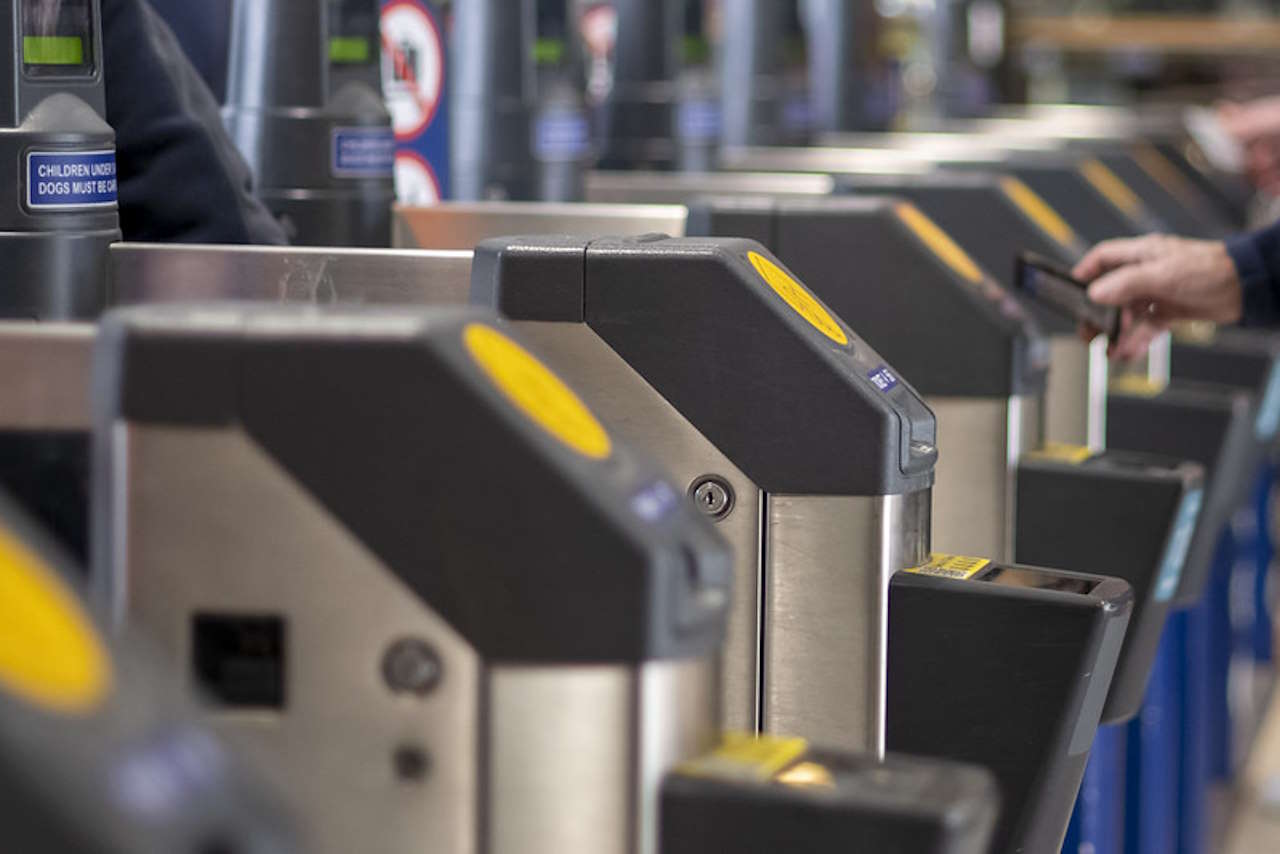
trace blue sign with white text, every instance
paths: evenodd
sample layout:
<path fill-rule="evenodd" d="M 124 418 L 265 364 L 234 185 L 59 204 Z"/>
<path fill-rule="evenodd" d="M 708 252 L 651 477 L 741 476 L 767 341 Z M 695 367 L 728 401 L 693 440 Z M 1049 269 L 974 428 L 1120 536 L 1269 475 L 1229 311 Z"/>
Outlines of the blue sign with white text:
<path fill-rule="evenodd" d="M 35 151 L 27 153 L 27 171 L 26 201 L 29 209 L 36 210 L 50 210 L 114 206 L 117 202 L 117 179 L 115 153 L 111 149 L 102 151 L 48 152 Z"/>
<path fill-rule="evenodd" d="M 882 392 L 887 392 L 898 386 L 898 380 L 890 370 L 887 365 L 881 365 L 867 374 L 869 380 Z"/>
<path fill-rule="evenodd" d="M 371 178 L 384 178 L 393 174 L 396 144 L 394 134 L 390 128 L 345 127 L 335 129 L 332 133 L 331 169 L 334 177 Z"/>

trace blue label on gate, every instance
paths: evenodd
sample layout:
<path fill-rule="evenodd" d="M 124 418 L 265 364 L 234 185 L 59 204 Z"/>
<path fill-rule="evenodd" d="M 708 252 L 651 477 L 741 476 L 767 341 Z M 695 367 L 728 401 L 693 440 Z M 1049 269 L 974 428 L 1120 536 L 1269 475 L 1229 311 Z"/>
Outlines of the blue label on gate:
<path fill-rule="evenodd" d="M 540 161 L 561 162 L 577 160 L 587 155 L 590 147 L 590 131 L 587 119 L 583 114 L 571 109 L 553 109 L 540 115 L 535 119 L 533 146 L 535 155 Z"/>
<path fill-rule="evenodd" d="M 115 206 L 117 199 L 117 179 L 115 153 L 111 149 L 102 151 L 48 152 L 35 151 L 27 153 L 26 188 L 27 208 L 34 210 L 51 210 Z"/>
<path fill-rule="evenodd" d="M 867 374 L 869 379 L 881 392 L 887 392 L 898 386 L 898 380 L 887 365 L 881 365 Z"/>
<path fill-rule="evenodd" d="M 1270 441 L 1274 439 L 1280 426 L 1280 363 L 1275 363 L 1272 367 L 1265 390 L 1259 402 L 1259 407 L 1255 422 L 1255 434 L 1257 439 L 1261 441 Z"/>
<path fill-rule="evenodd" d="M 721 135 L 722 127 L 722 113 L 718 101 L 700 100 L 681 101 L 678 107 L 677 122 L 679 138 L 689 141 L 713 141 Z"/>
<path fill-rule="evenodd" d="M 1173 527 L 1168 540 L 1157 578 L 1154 594 L 1155 600 L 1161 602 L 1166 601 L 1173 597 L 1178 587 L 1203 500 L 1203 493 L 1201 489 L 1194 489 L 1184 495 L 1176 515 Z"/>
<path fill-rule="evenodd" d="M 394 134 L 390 128 L 344 127 L 332 131 L 331 170 L 334 177 L 368 178 L 385 178 L 393 175 L 396 144 Z"/>

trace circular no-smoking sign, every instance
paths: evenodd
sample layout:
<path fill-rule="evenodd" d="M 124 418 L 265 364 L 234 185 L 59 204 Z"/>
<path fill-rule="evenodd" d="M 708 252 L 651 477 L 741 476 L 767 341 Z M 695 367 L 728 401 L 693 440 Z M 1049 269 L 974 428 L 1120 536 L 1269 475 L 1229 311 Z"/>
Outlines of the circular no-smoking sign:
<path fill-rule="evenodd" d="M 381 34 L 383 45 L 382 73 L 384 94 L 397 140 L 411 139 L 426 129 L 434 117 L 441 98 L 444 81 L 444 51 L 440 32 L 432 18 L 416 0 L 397 0 L 383 8 L 381 19 Z"/>

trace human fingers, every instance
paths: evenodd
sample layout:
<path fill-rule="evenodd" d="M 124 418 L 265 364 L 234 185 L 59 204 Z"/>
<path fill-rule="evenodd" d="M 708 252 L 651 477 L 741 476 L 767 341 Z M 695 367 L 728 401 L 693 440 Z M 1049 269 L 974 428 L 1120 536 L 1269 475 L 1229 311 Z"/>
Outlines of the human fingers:
<path fill-rule="evenodd" d="M 1104 273 L 1117 267 L 1137 262 L 1145 257 L 1148 246 L 1148 237 L 1121 238 L 1104 241 L 1095 246 L 1077 263 L 1072 272 L 1074 277 L 1084 281 L 1092 281 Z"/>
<path fill-rule="evenodd" d="M 1093 281 L 1088 287 L 1088 297 L 1094 301 L 1105 305 L 1124 306 L 1140 302 L 1145 303 L 1160 302 L 1164 290 L 1172 287 L 1173 283 L 1165 281 L 1157 273 L 1150 264 L 1140 263 L 1133 263 L 1110 270 Z"/>

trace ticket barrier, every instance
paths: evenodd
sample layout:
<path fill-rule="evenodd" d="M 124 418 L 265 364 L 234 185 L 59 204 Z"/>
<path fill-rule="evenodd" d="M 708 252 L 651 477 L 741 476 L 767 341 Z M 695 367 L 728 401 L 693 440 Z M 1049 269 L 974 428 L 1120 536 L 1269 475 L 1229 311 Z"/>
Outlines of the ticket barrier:
<path fill-rule="evenodd" d="M 395 143 L 390 118 L 379 91 L 366 76 L 354 75 L 338 90 L 330 92 L 330 15 L 341 11 L 324 0 L 235 0 L 232 11 L 226 104 L 223 117 L 228 132 L 253 172 L 256 194 L 281 222 L 291 242 L 306 245 L 386 247 L 390 243 L 390 209 L 395 199 L 393 172 Z M 343 20 L 331 32 L 344 33 Z"/>
<path fill-rule="evenodd" d="M 449 240 L 462 240 L 480 238 L 485 232 L 496 233 L 507 223 L 507 217 L 519 216 L 522 212 L 509 206 L 494 206 L 479 208 L 472 206 L 447 206 L 433 210 L 401 211 L 400 224 L 418 239 L 425 240 L 445 234 Z M 1158 636 L 1163 617 L 1163 608 L 1158 608 L 1150 612 L 1150 620 L 1135 618 L 1135 625 L 1142 624 L 1144 633 Z M 970 541 L 960 545 L 944 546 L 949 550 L 983 553 L 982 548 L 1002 541 L 1003 535 L 996 534 L 984 542 Z M 722 233 L 741 233 L 758 234 L 767 239 L 771 229 L 758 226 L 743 228 L 744 222 L 735 222 L 736 229 L 722 228 Z M 540 224 L 549 230 L 558 231 L 569 230 L 558 226 L 565 219 L 549 214 Z M 1009 790 L 1023 791 L 1020 787 L 1024 780 L 1019 780 L 1019 786 L 1013 786 L 1011 776 L 1001 781 L 1006 784 L 1006 798 Z M 967 519 L 948 530 L 958 530 L 972 526 L 973 519 Z M 1134 669 L 1145 679 L 1146 665 L 1138 663 Z M 1068 804 L 1074 793 L 1074 782 L 1066 799 Z M 990 518 L 988 527 L 1000 525 Z M 945 466 L 948 461 L 945 457 L 940 460 L 940 465 Z M 972 501 L 956 502 L 971 505 Z M 731 205 L 727 215 L 732 216 Z M 679 208 L 673 214 L 679 217 Z M 1065 814 L 1061 822 L 1065 825 Z M 1136 694 L 1141 694 L 1140 686 Z"/>
<path fill-rule="evenodd" d="M 1207 156 L 1188 132 L 1184 104 L 1142 109 L 1136 114 L 1132 108 L 1055 104 L 1003 108 L 995 117 L 948 124 L 948 129 L 996 135 L 1002 138 L 1029 139 L 1057 138 L 1089 144 L 1138 140 L 1149 142 L 1193 184 L 1220 220 L 1232 228 L 1243 228 L 1252 190 L 1241 175 L 1226 173 L 1214 169 Z"/>
<path fill-rule="evenodd" d="M 1213 383 L 1250 392 L 1258 402 L 1254 437 L 1264 444 L 1248 507 L 1237 511 L 1230 524 L 1235 551 L 1228 592 L 1221 598 L 1229 604 L 1228 614 L 1219 615 L 1219 625 L 1230 629 L 1217 635 L 1215 668 L 1230 675 L 1229 692 L 1213 695 L 1217 721 L 1223 723 L 1212 760 L 1214 775 L 1228 780 L 1245 757 L 1270 698 L 1273 681 L 1272 610 L 1269 592 L 1274 545 L 1270 520 L 1271 497 L 1275 475 L 1275 443 L 1267 443 L 1266 437 L 1275 433 L 1280 404 L 1280 346 L 1270 332 L 1235 328 L 1199 328 L 1180 331 L 1172 345 L 1170 371 L 1175 379 Z"/>
<path fill-rule="evenodd" d="M 0 27 L 0 54 L 6 57 L 7 74 L 0 75 L 0 135 L 10 177 L 4 183 L 0 233 L 0 255 L 8 280 L 0 299 L 0 318 L 58 319 L 92 317 L 102 308 L 105 296 L 105 262 L 108 245 L 120 239 L 114 133 L 105 120 L 100 12 L 97 0 L 57 6 L 26 0 L 7 4 Z"/>
<path fill-rule="evenodd" d="M 653 366 L 588 328 L 566 325 L 583 311 L 583 297 L 564 284 L 580 281 L 585 242 L 565 239 L 562 247 L 507 253 L 491 264 L 506 288 L 526 279 L 532 315 L 562 322 L 528 325 L 554 363 L 557 359 L 602 412 L 654 447 L 688 492 L 697 496 L 735 547 L 739 585 L 724 666 L 724 719 L 730 727 L 792 732 L 831 746 L 879 752 L 882 748 L 883 620 L 889 574 L 924 562 L 929 552 L 929 513 L 935 441 L 932 415 L 905 382 L 886 393 L 874 385 L 875 355 L 843 327 L 828 333 L 804 320 L 768 283 L 776 264 L 762 247 L 740 242 L 727 249 L 718 241 L 623 241 L 594 243 L 592 256 L 623 265 L 619 299 L 633 291 L 652 301 L 661 297 L 644 283 L 661 274 L 677 287 L 705 289 L 704 306 L 687 312 L 691 324 L 705 311 L 717 323 Z M 319 291 L 340 302 L 467 303 L 470 293 L 516 320 L 522 319 L 518 304 L 495 304 L 492 290 L 476 293 L 470 253 L 379 253 L 374 257 L 294 254 L 294 261 L 275 251 L 120 246 L 115 250 L 112 277 L 124 302 L 212 297 L 229 284 L 263 288 L 257 299 L 278 299 L 277 270 L 315 263 L 331 284 Z M 833 627 L 823 640 L 823 652 L 797 656 L 787 645 L 806 642 L 800 625 L 826 619 Z M 822 678 L 825 700 L 801 688 L 814 678 L 801 664 L 776 665 L 795 658 L 839 673 Z M 680 317 L 669 317 L 642 342 L 647 347 L 671 339 Z M 748 357 L 735 321 L 751 323 L 757 346 Z M 726 370 L 746 358 L 760 359 L 759 375 Z M 760 611 L 776 625 L 760 651 Z M 761 386 L 757 377 L 800 369 L 806 372 Z M 855 426 L 863 452 L 852 459 L 845 449 Z M 778 434 L 793 437 L 785 453 L 775 449 Z M 774 582 L 767 593 L 758 583 L 762 573 Z M 309 301 L 310 287 L 300 286 L 297 297 Z M 712 347 L 713 335 L 726 339 L 719 350 Z"/>
<path fill-rule="evenodd" d="M 1128 377 L 1113 384 L 1108 403 L 1107 447 L 1158 453 L 1201 463 L 1207 471 L 1204 504 L 1189 546 L 1186 567 L 1173 603 L 1175 609 L 1162 640 L 1141 717 L 1129 727 L 1126 782 L 1130 802 L 1141 805 L 1125 814 L 1126 852 L 1208 851 L 1208 800 L 1213 739 L 1222 731 L 1212 723 L 1213 697 L 1226 692 L 1225 673 L 1217 673 L 1212 655 L 1215 614 L 1224 614 L 1232 560 L 1228 522 L 1245 499 L 1257 467 L 1259 446 L 1254 434 L 1257 407 L 1246 392 L 1230 392 L 1221 387 L 1181 382 L 1167 387 Z"/>
<path fill-rule="evenodd" d="M 431 838 L 433 850 L 682 852 L 741 833 L 744 807 L 762 838 L 806 841 L 815 851 L 845 850 L 850 839 L 881 839 L 888 850 L 966 854 L 987 851 L 996 798 L 986 773 L 951 763 L 889 758 L 879 763 L 807 748 L 800 739 L 730 739 L 715 749 L 715 647 L 723 636 L 732 571 L 731 557 L 710 521 L 651 463 L 612 432 L 504 326 L 477 310 L 328 310 L 203 306 L 144 307 L 110 316 L 100 336 L 96 430 L 103 515 L 98 555 L 112 570 L 114 600 L 192 662 L 193 675 L 222 701 L 212 720 L 283 764 L 326 850 L 350 850 L 347 840 L 359 837 L 361 850 L 412 851 Z M 227 536 L 264 527 L 263 536 Z"/>
<path fill-rule="evenodd" d="M 662 396 L 629 394 L 630 410 L 619 403 L 621 392 L 638 381 L 610 366 L 616 357 L 600 358 L 583 349 L 600 336 L 597 328 L 612 336 L 614 327 L 605 323 L 607 315 L 597 316 L 590 325 L 545 319 L 520 324 L 525 332 L 536 337 L 557 363 L 576 373 L 579 385 L 589 392 L 593 401 L 607 415 L 611 406 L 616 422 L 628 424 L 651 442 L 673 434 L 660 420 L 646 420 L 635 410 L 636 401 L 660 401 L 669 394 L 682 400 L 681 414 L 686 418 L 696 414 L 699 434 L 715 430 L 725 444 L 732 442 L 737 456 L 770 477 L 782 477 L 784 473 L 767 471 L 768 459 L 756 458 L 751 438 L 780 432 L 778 429 L 760 431 L 759 411 L 780 413 L 806 411 L 804 407 L 813 406 L 814 377 L 794 385 L 804 390 L 805 399 L 765 406 L 755 399 L 738 402 L 730 383 L 733 376 L 756 376 L 761 371 L 776 371 L 779 364 L 788 365 L 804 351 L 788 346 L 779 352 L 789 352 L 792 356 L 777 358 L 776 355 L 770 366 L 760 366 L 759 370 L 741 371 L 742 354 L 733 354 L 733 362 L 739 367 L 726 373 L 716 366 L 734 349 L 733 341 L 742 342 L 743 319 L 753 317 L 750 337 L 762 351 L 770 349 L 759 343 L 780 339 L 779 333 L 770 330 L 775 323 L 785 323 L 791 331 L 788 333 L 818 345 L 817 352 L 848 353 L 833 340 L 807 321 L 789 323 L 787 319 L 794 316 L 798 321 L 802 317 L 787 308 L 788 302 L 775 303 L 776 293 L 749 259 L 744 260 L 732 253 L 725 257 L 721 245 L 742 245 L 731 241 L 620 240 L 616 246 L 608 241 L 590 242 L 591 249 L 584 253 L 584 244 L 556 249 L 556 241 L 545 245 L 529 241 L 500 253 L 500 262 L 489 265 L 489 269 L 502 273 L 500 279 L 505 282 L 514 276 L 515 282 L 509 282 L 498 290 L 503 292 L 503 301 L 497 304 L 507 314 L 519 317 L 524 310 L 541 319 L 549 316 L 547 298 L 539 296 L 545 290 L 552 293 L 551 276 L 534 277 L 533 272 L 540 265 L 554 265 L 557 281 L 582 282 L 586 295 L 561 292 L 555 298 L 556 311 L 580 311 L 602 297 L 610 282 L 629 283 L 626 288 L 619 284 L 616 299 L 634 290 L 637 299 L 652 300 L 652 305 L 638 312 L 631 310 L 618 316 L 649 318 L 649 321 L 685 330 L 675 336 L 651 331 L 643 335 L 633 329 L 625 346 L 613 337 L 609 339 L 609 349 L 625 358 L 630 372 L 642 369 L 649 385 L 662 383 Z M 765 495 L 765 510 L 769 527 L 764 529 L 765 542 L 775 544 L 765 549 L 765 576 L 778 582 L 772 589 L 765 589 L 764 596 L 776 596 L 780 607 L 766 600 L 766 620 L 773 619 L 775 646 L 766 650 L 766 655 L 779 655 L 779 661 L 810 661 L 818 667 L 832 655 L 786 655 L 778 647 L 786 642 L 787 626 L 795 624 L 793 615 L 804 613 L 807 607 L 842 607 L 831 593 L 843 587 L 825 588 L 824 601 L 811 606 L 793 597 L 784 580 L 801 568 L 788 569 L 788 561 L 807 556 L 820 564 L 803 572 L 821 577 L 822 555 L 832 552 L 824 546 L 803 545 L 805 524 L 812 519 L 812 527 L 808 530 L 830 532 L 835 526 L 842 529 L 840 535 L 851 539 L 864 537 L 850 524 L 849 519 L 858 519 L 858 504 L 880 502 L 889 512 L 881 516 L 887 525 L 901 510 L 893 510 L 893 504 L 903 505 L 907 497 L 889 499 L 826 496 L 814 498 L 811 504 L 803 500 L 804 496 Z M 150 294 L 152 299 L 166 287 L 180 282 L 186 297 L 202 293 L 210 297 L 223 282 L 271 282 L 274 276 L 250 272 L 253 265 L 261 265 L 262 269 L 278 269 L 279 258 L 273 263 L 269 252 L 232 252 L 218 249 L 172 250 L 164 247 L 117 247 L 112 278 L 135 295 Z M 1080 719 L 1092 731 L 1101 706 L 1082 708 L 1078 702 L 1050 709 L 1062 725 L 1046 726 L 1045 710 L 1035 712 L 1036 724 L 1030 730 L 1036 747 L 1020 753 L 1016 761 L 1022 779 L 1056 779 L 1061 775 L 1061 768 L 1070 766 L 1053 740 L 1064 729 L 1072 729 Z M 1072 682 L 1074 690 L 1085 692 L 1099 680 L 1109 681 L 1116 651 L 1111 644 L 1094 644 L 1098 636 L 1088 634 L 1117 619 L 1128 619 L 1127 589 L 1117 600 L 1114 588 L 1102 588 L 1110 605 L 1091 611 L 1097 618 L 1092 627 L 1081 626 L 1079 653 L 1084 656 L 1079 662 L 1083 666 Z M 847 723 L 852 718 L 847 701 L 861 690 L 855 687 L 846 690 L 842 698 L 810 702 L 803 711 L 812 714 L 804 723 L 817 728 L 826 725 L 837 736 L 845 739 L 859 738 L 858 730 Z M 704 388 L 715 388 L 715 392 L 701 391 L 698 395 L 680 389 L 689 380 L 660 361 L 649 362 L 651 349 L 671 340 L 700 342 L 699 358 L 679 365 L 682 372 L 694 374 L 693 379 L 709 382 Z M 400 276 L 402 292 L 398 300 L 455 302 L 467 298 L 455 290 L 456 283 L 421 274 Z M 727 306 L 741 303 L 741 312 L 707 312 L 714 319 L 695 324 L 690 332 L 688 325 L 702 315 L 676 311 L 677 305 L 686 304 L 694 288 L 706 288 L 711 293 L 723 296 Z M 370 285 L 363 296 L 339 283 L 332 291 L 338 299 L 394 300 L 387 271 L 379 271 L 356 280 Z M 734 489 L 734 508 L 717 524 L 731 539 L 737 535 L 731 524 L 740 523 L 760 501 L 752 493 L 736 488 L 742 486 L 741 481 L 728 482 Z M 713 456 L 696 461 L 692 456 L 686 457 L 692 464 L 680 463 L 681 455 L 663 451 L 669 465 L 681 467 L 676 470 L 681 482 L 687 478 L 692 486 L 698 475 L 727 471 Z M 795 706 L 789 701 L 788 686 L 767 687 L 770 674 L 766 661 L 765 707 L 766 727 L 782 717 L 783 714 Z M 722 492 L 712 488 L 694 491 L 700 502 L 705 501 L 708 511 L 720 512 L 724 506 Z M 1000 584 L 983 584 L 977 587 L 980 599 L 1021 595 Z M 831 317 L 854 347 L 859 363 L 874 353 Z M 882 394 L 879 384 L 866 374 L 876 373 L 880 365 L 872 365 L 866 371 L 854 370 L 845 376 L 852 376 L 861 390 L 861 381 L 856 378 L 865 376 L 876 394 Z M 909 387 L 897 378 L 896 372 L 885 366 L 888 375 L 895 377 L 889 390 L 891 401 L 899 398 Z M 824 629 L 823 649 L 832 650 L 834 637 L 839 645 L 848 634 L 847 616 L 843 616 L 845 635 L 834 634 Z M 662 282 L 684 294 L 679 302 L 654 291 L 653 282 Z M 1038 790 L 1031 795 L 1024 813 L 1041 813 L 1043 799 Z M 428 253 L 380 253 L 380 257 L 389 262 L 394 256 L 406 260 L 425 257 Z M 824 704 L 835 702 L 841 712 L 825 721 L 818 716 Z M 901 524 L 894 527 L 893 539 L 906 540 L 920 536 L 909 532 Z M 846 670 L 832 671 L 837 677 L 832 688 L 851 685 Z M 836 513 L 842 519 L 839 526 L 822 524 L 823 513 Z M 840 440 L 847 443 L 850 423 L 854 423 L 851 415 L 838 420 L 844 423 Z M 754 389 L 757 396 L 765 389 L 788 388 L 789 382 L 775 382 Z M 1005 754 L 1008 752 L 974 737 L 978 748 Z M 820 433 L 797 444 L 819 448 L 822 442 Z M 1017 826 L 1028 823 L 1016 818 L 1002 823 L 1007 835 Z M 828 418 L 798 418 L 796 424 L 826 424 Z M 978 734 L 991 729 L 973 722 L 962 731 Z M 336 263 L 329 268 L 335 281 L 348 282 Z M 747 517 L 749 537 L 758 538 L 757 521 Z M 824 463 L 824 477 L 845 476 Z M 756 570 L 750 566 L 745 570 L 748 583 L 754 583 Z M 264 288 L 266 298 L 275 298 L 276 291 L 272 283 Z M 974 646 L 975 667 L 987 658 Z M 785 476 L 794 480 L 796 473 L 809 467 L 794 466 Z M 925 449 L 907 446 L 907 460 Z M 516 285 L 520 280 L 530 283 L 523 296 Z M 672 403 L 665 404 L 660 414 L 669 419 Z M 928 680 L 911 680 L 919 690 L 929 684 Z M 900 424 L 911 424 L 912 434 L 918 434 L 914 420 L 903 420 Z M 868 544 L 874 546 L 874 536 L 868 538 L 868 544 L 857 546 L 864 554 Z M 839 594 L 840 602 L 848 603 L 857 598 Z M 430 293 L 435 278 L 440 289 L 434 297 Z M 723 346 L 712 346 L 727 334 L 732 341 L 722 341 Z M 769 260 L 763 249 L 748 249 Z M 726 695 L 733 696 L 733 689 L 726 679 Z M 1007 676 L 1020 684 L 1027 681 L 1024 677 Z M 902 436 L 896 441 L 907 441 L 898 428 L 891 434 Z M 691 264 L 687 275 L 681 272 L 683 264 Z M 962 656 L 951 664 L 957 667 L 963 664 Z M 777 673 L 777 676 L 795 679 L 790 673 Z M 726 656 L 726 664 L 733 664 L 733 654 Z M 786 428 L 785 433 L 798 436 L 792 428 Z M 492 294 L 497 292 L 491 287 L 481 293 Z M 693 264 L 692 258 L 703 258 L 698 264 Z M 655 259 L 666 259 L 662 264 L 654 264 Z M 709 407 L 707 401 L 715 400 L 715 407 Z M 1025 661 L 1016 662 L 1018 668 L 1027 664 Z M 733 627 L 729 630 L 732 650 Z M 456 259 L 458 252 L 444 257 Z M 839 396 L 827 397 L 838 402 Z M 484 301 L 493 304 L 491 296 Z M 895 454 L 902 456 L 902 447 Z M 585 366 L 596 365 L 592 371 Z M 884 382 L 884 375 L 880 375 L 880 383 Z M 1060 822 L 1065 825 L 1065 813 Z"/>
<path fill-rule="evenodd" d="M 839 149 L 761 148 L 741 150 L 727 165 L 734 169 L 759 172 L 820 172 L 834 175 L 866 173 L 870 164 L 896 162 L 918 170 L 922 162 L 950 169 L 968 169 L 986 172 L 995 170 L 1015 176 L 1048 202 L 1090 245 L 1106 238 L 1168 230 L 1138 195 L 1098 158 L 1056 151 L 1010 151 L 987 144 L 948 146 L 936 149 Z"/>
<path fill-rule="evenodd" d="M 459 204 L 397 208 L 395 223 L 396 246 L 461 249 L 493 235 L 534 232 L 587 233 L 599 229 L 636 235 L 657 231 L 673 234 L 709 228 L 701 222 L 714 219 L 715 234 L 749 236 L 770 246 L 775 226 L 760 221 L 761 196 L 780 201 L 776 214 L 779 222 L 795 215 L 802 222 L 811 208 L 839 209 L 840 202 L 818 201 L 836 186 L 902 189 L 982 263 L 999 272 L 1001 284 L 1012 290 L 1013 262 L 1011 247 L 1023 247 L 1066 260 L 1064 247 L 1077 247 L 1074 231 L 1030 189 L 1013 177 L 939 172 L 931 175 L 845 179 L 837 182 L 827 176 L 787 175 L 754 175 L 733 193 L 735 174 L 721 173 L 712 175 L 595 173 L 591 190 L 616 202 L 631 197 L 672 202 L 679 205 L 593 203 L 550 207 L 495 203 L 475 205 Z M 1101 447 L 1104 430 L 1107 365 L 1104 343 L 1082 344 L 1074 327 L 1034 303 L 1026 307 L 1049 334 L 1049 356 L 1052 368 L 1048 375 L 1044 418 L 1046 440 Z M 983 205 L 984 217 L 973 217 L 975 205 Z M 964 229 L 958 236 L 949 227 L 954 221 Z"/>
<path fill-rule="evenodd" d="M 244 854 L 284 854 L 304 850 L 292 821 L 269 786 L 200 721 L 194 706 L 177 686 L 176 674 L 134 635 L 110 640 L 82 602 L 79 570 L 8 498 L 0 498 L 0 618 L 5 630 L 0 641 L 0 829 L 7 849 L 55 854 L 171 854 L 177 852 Z"/>
<path fill-rule="evenodd" d="M 1176 592 L 1203 498 L 1203 466 L 1189 462 L 1174 462 L 1162 457 L 1112 450 L 1092 455 L 1087 449 L 1066 447 L 1049 454 L 1032 454 L 1019 469 L 1018 559 L 1030 563 L 1053 561 L 1068 568 L 1115 560 L 1115 569 L 1142 565 L 1147 571 L 1135 585 L 1136 597 L 1150 596 L 1160 612 L 1160 627 L 1143 637 L 1142 675 L 1130 680 L 1117 673 L 1117 685 L 1129 686 L 1121 714 L 1109 716 L 1110 725 L 1099 728 L 1062 851 L 1123 852 L 1125 812 L 1142 808 L 1138 792 L 1125 791 L 1126 746 L 1131 718 L 1151 714 L 1142 704 L 1158 662 L 1157 648 L 1173 596 Z M 1088 468 L 1119 473 L 1125 482 L 1100 496 L 1083 472 Z M 1076 531 L 1089 530 L 1114 545 L 1103 557 L 1093 554 L 1091 539 L 1081 540 Z M 1073 469 L 1078 473 L 1074 480 L 1063 479 Z"/>
<path fill-rule="evenodd" d="M 1104 184 L 1109 178 L 1097 168 L 1098 162 L 1142 200 L 1156 220 L 1171 232 L 1188 236 L 1221 237 L 1230 231 L 1229 225 L 1210 198 L 1177 167 L 1173 159 L 1156 145 L 1144 138 L 1102 139 L 1080 139 L 1057 135 L 1050 125 L 1025 134 L 941 132 L 842 135 L 824 140 L 830 146 L 883 148 L 929 154 L 941 162 L 976 157 L 998 169 L 1000 160 L 1020 154 L 1083 162 Z"/>
<path fill-rule="evenodd" d="M 935 505 L 936 543 L 950 549 L 943 532 L 956 538 L 986 535 L 990 543 L 1016 545 L 1015 560 L 1049 564 L 1052 546 L 1037 551 L 1035 537 L 1051 536 L 1048 529 L 1033 525 L 1014 528 L 1014 519 L 1037 518 L 1037 499 L 1055 507 L 1057 488 L 1025 493 L 1013 489 L 1023 453 L 1041 447 L 1043 367 L 1029 359 L 1040 340 L 1016 303 L 916 208 L 880 199 L 848 199 L 833 201 L 760 204 L 756 227 L 769 233 L 773 245 L 812 281 L 823 283 L 823 296 L 845 315 L 860 317 L 877 346 L 893 352 L 907 375 L 914 375 L 939 418 L 941 441 L 958 434 L 976 446 L 941 455 Z M 1155 579 L 1162 562 L 1108 564 L 1108 571 L 1133 583 L 1138 601 L 1123 662 L 1103 722 L 1118 723 L 1136 714 L 1172 594 L 1169 581 L 1158 595 Z M 1096 506 L 1124 507 L 1125 491 L 1148 474 L 1118 465 L 1119 480 L 1104 476 L 1101 465 L 1077 473 L 1087 482 Z M 1152 555 L 1165 548 L 1180 517 L 1188 524 L 1178 502 L 1146 508 L 1154 513 L 1145 533 L 1130 533 Z M 1083 522 L 1072 527 L 1088 555 L 1114 551 L 1113 539 Z M 821 249 L 837 244 L 859 259 L 856 282 Z M 724 212 L 740 231 L 749 203 Z M 938 359 L 938 352 L 965 353 L 965 361 Z M 858 286 L 861 281 L 895 283 L 892 289 Z M 1005 388 L 992 383 L 998 377 L 1013 377 Z M 1077 381 L 1078 408 L 1088 406 Z M 919 259 L 905 275 L 903 258 Z M 955 458 L 968 468 L 947 468 Z M 956 370 L 956 361 L 971 366 L 963 373 Z M 932 310 L 937 317 L 911 320 Z M 918 346 L 926 334 L 931 346 Z M 1074 783 L 1066 798 L 1075 796 Z"/>
<path fill-rule="evenodd" d="M 1073 227 L 1030 187 L 1014 176 L 991 173 L 940 171 L 928 174 L 843 177 L 836 184 L 843 191 L 864 195 L 893 195 L 913 202 L 969 255 L 984 270 L 989 272 L 1006 290 L 1017 295 L 1014 258 L 1016 250 L 1031 251 L 1069 266 L 1086 248 Z M 1081 343 L 1076 326 L 1038 303 L 1027 301 L 1025 306 L 1048 336 L 1050 366 L 1044 398 L 1044 440 L 1101 449 L 1105 434 L 1105 400 L 1108 371 L 1104 340 L 1100 338 L 1089 344 Z"/>

